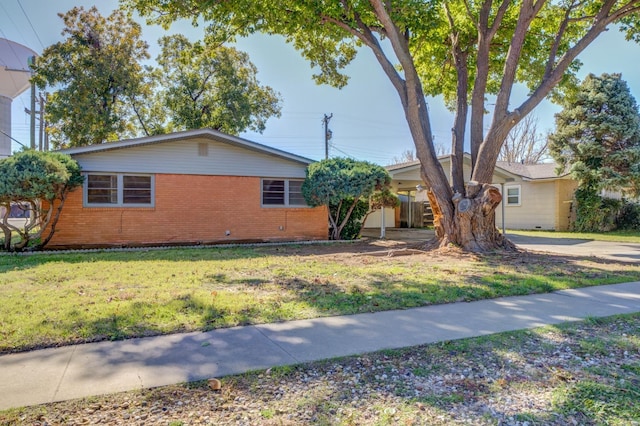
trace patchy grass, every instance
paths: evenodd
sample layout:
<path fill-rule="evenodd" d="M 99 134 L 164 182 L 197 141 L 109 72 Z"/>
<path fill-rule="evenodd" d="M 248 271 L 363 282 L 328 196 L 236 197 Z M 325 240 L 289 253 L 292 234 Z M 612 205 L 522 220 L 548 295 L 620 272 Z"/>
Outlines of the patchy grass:
<path fill-rule="evenodd" d="M 463 424 L 486 425 L 509 424 L 554 425 L 636 425 L 640 415 L 640 313 L 610 317 L 596 321 L 586 321 L 380 352 L 294 366 L 280 367 L 223 378 L 221 390 L 213 392 L 202 382 L 129 392 L 10 410 L 0 412 L 0 424 L 127 424 L 138 418 L 146 424 L 248 424 L 388 425 L 419 424 L 440 425 Z"/>
<path fill-rule="evenodd" d="M 152 250 L 129 252 L 101 252 L 0 257 L 0 353 L 91 341 L 125 339 L 134 337 L 326 316 L 407 308 L 435 304 L 546 292 L 563 289 L 639 280 L 640 266 L 594 259 L 524 253 L 477 256 L 453 252 L 445 254 L 429 253 L 395 257 L 375 256 L 383 242 L 350 244 L 302 245 L 285 246 Z"/>
<path fill-rule="evenodd" d="M 511 234 L 535 237 L 567 239 L 579 239 L 601 241 L 632 243 L 640 243 L 640 233 L 636 231 L 620 230 L 598 233 L 561 232 L 553 231 L 535 231 L 513 230 L 506 230 L 507 236 Z"/>

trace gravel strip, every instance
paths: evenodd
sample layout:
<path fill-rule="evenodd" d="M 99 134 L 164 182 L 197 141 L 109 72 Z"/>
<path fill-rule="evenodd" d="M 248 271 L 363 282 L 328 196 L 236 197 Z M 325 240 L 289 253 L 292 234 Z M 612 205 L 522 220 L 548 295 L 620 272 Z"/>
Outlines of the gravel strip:
<path fill-rule="evenodd" d="M 640 425 L 640 314 L 587 321 L 564 326 L 516 332 L 390 351 L 296 366 L 278 368 L 221 379 L 221 389 L 214 391 L 204 382 L 123 393 L 12 410 L 0 414 L 0 424 L 53 425 L 281 425 L 397 425 L 580 425 L 603 424 Z"/>

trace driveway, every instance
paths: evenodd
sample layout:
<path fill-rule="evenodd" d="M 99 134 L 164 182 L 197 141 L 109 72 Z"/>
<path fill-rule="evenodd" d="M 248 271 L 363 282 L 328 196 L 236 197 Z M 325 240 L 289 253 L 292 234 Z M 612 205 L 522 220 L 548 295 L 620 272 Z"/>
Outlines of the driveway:
<path fill-rule="evenodd" d="M 578 239 L 568 239 L 524 236 L 507 233 L 507 237 L 519 247 L 529 250 L 553 252 L 566 255 L 593 256 L 612 260 L 628 262 L 640 262 L 640 244 L 636 243 L 628 243 L 601 241 Z"/>
<path fill-rule="evenodd" d="M 507 237 L 519 247 L 528 250 L 549 252 L 566 255 L 587 256 L 594 256 L 617 261 L 630 262 L 640 262 L 640 244 L 633 243 L 610 242 L 579 239 L 569 239 L 525 236 L 506 233 Z M 386 239 L 405 241 L 412 243 L 432 238 L 434 234 L 433 230 L 391 228 L 386 230 Z M 371 238 L 379 238 L 381 229 L 369 228 L 363 231 L 361 235 Z"/>

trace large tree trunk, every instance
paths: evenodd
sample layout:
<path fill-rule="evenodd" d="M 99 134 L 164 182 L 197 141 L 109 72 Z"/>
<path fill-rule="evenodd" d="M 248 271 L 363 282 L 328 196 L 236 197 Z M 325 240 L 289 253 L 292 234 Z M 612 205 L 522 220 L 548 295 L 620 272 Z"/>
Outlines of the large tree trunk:
<path fill-rule="evenodd" d="M 435 193 L 430 190 L 428 194 L 434 216 L 434 224 L 438 246 L 443 247 L 453 244 L 467 251 L 476 252 L 484 252 L 498 249 L 505 250 L 516 250 L 515 246 L 499 232 L 495 225 L 495 210 L 502 200 L 499 190 L 490 184 L 478 184 L 470 181 L 466 188 L 466 196 L 457 193 L 450 202 L 439 202 Z M 449 208 L 442 209 L 443 204 Z"/>
<path fill-rule="evenodd" d="M 411 26 L 404 21 L 395 22 L 392 2 L 380 0 L 368 0 L 381 27 L 376 23 L 375 32 L 384 35 L 389 42 L 402 71 L 389 58 L 370 28 L 356 15 L 356 21 L 338 22 L 339 27 L 351 33 L 370 48 L 399 95 L 416 148 L 416 154 L 422 166 L 422 175 L 431 192 L 432 204 L 436 218 L 436 232 L 441 244 L 456 243 L 466 250 L 479 251 L 514 247 L 495 228 L 495 209 L 502 200 L 498 190 L 490 186 L 500 149 L 509 131 L 544 99 L 564 77 L 567 70 L 582 51 L 611 24 L 638 12 L 638 1 L 620 2 L 605 0 L 593 16 L 584 18 L 585 33 L 572 42 L 570 23 L 576 19 L 573 13 L 580 10 L 579 2 L 569 2 L 564 7 L 564 18 L 560 17 L 557 29 L 549 31 L 551 44 L 543 75 L 525 101 L 513 108 L 512 90 L 517 79 L 522 53 L 532 24 L 548 1 L 520 2 L 518 7 L 508 0 L 497 2 L 485 0 L 466 6 L 477 30 L 477 40 L 469 40 L 469 27 L 456 18 L 446 1 L 443 5 L 449 24 L 449 42 L 457 74 L 457 112 L 453 129 L 452 182 L 448 181 L 435 153 L 428 110 L 422 81 L 416 67 L 412 50 L 421 43 L 412 36 Z M 517 11 L 517 21 L 511 33 L 508 49 L 502 60 L 502 76 L 496 76 L 492 67 L 492 46 L 503 45 L 502 35 L 497 41 L 495 36 L 509 25 L 513 25 L 509 10 Z M 470 101 L 471 113 L 470 121 L 471 181 L 481 183 L 463 187 L 463 159 L 461 152 L 467 122 L 468 106 Z M 489 88 L 499 81 L 500 86 L 495 99 L 492 123 L 485 133 L 483 119 L 487 111 L 486 104 Z M 473 89 L 469 94 L 469 67 L 473 67 Z M 560 48 L 566 41 L 571 45 L 566 50 Z M 471 61 L 467 52 L 473 52 Z M 502 22 L 509 15 L 508 23 Z"/>
<path fill-rule="evenodd" d="M 416 154 L 421 164 L 422 178 L 430 190 L 430 197 L 436 225 L 436 233 L 440 246 L 455 244 L 466 250 L 477 252 L 515 247 L 495 229 L 495 210 L 502 198 L 498 190 L 490 185 L 498 153 L 507 133 L 520 117 L 521 112 L 510 114 L 506 113 L 511 86 L 507 84 L 503 94 L 497 98 L 501 103 L 500 117 L 495 118 L 485 140 L 483 136 L 482 116 L 484 112 L 485 90 L 490 56 L 488 50 L 477 53 L 487 61 L 480 65 L 475 74 L 485 80 L 482 84 L 475 83 L 472 104 L 472 128 L 478 131 L 471 134 L 472 156 L 472 178 L 483 184 L 463 185 L 463 144 L 468 111 L 468 82 L 467 54 L 457 46 L 457 34 L 453 38 L 453 51 L 458 79 L 457 85 L 458 107 L 453 131 L 452 182 L 450 182 L 435 153 L 429 115 L 421 80 L 416 69 L 405 32 L 394 23 L 387 9 L 388 4 L 380 0 L 371 0 L 376 15 L 384 27 L 395 54 L 402 67 L 402 78 L 397 72 L 374 37 L 364 37 L 363 41 L 371 48 L 399 94 L 416 149 Z M 488 28 L 480 45 L 488 49 L 492 38 L 497 28 Z M 492 2 L 485 2 L 483 8 L 483 23 L 488 23 Z M 509 2 L 505 0 L 500 8 L 499 16 L 506 12 Z M 510 77 L 514 71 L 505 66 L 505 73 Z M 511 49 L 509 55 L 517 57 L 518 51 Z M 456 24 L 450 14 L 450 22 L 453 28 Z M 515 68 L 517 64 L 512 58 L 510 66 Z"/>

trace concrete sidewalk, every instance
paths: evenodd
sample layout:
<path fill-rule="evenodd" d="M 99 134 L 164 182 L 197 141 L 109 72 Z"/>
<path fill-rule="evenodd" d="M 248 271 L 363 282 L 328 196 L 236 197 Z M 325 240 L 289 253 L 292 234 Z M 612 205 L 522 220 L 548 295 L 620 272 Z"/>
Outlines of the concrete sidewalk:
<path fill-rule="evenodd" d="M 30 405 L 224 376 L 259 369 L 381 350 L 477 336 L 511 330 L 531 328 L 545 325 L 624 313 L 640 312 L 640 282 L 562 291 L 546 294 L 504 298 L 474 302 L 431 306 L 406 310 L 306 320 L 128 340 L 87 344 L 0 356 L 0 409 Z"/>

